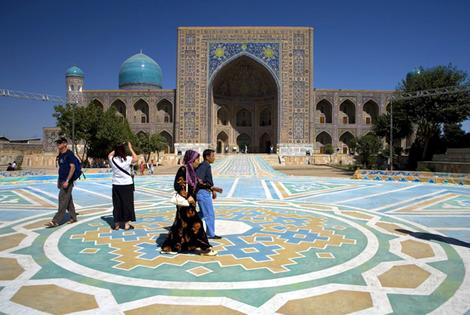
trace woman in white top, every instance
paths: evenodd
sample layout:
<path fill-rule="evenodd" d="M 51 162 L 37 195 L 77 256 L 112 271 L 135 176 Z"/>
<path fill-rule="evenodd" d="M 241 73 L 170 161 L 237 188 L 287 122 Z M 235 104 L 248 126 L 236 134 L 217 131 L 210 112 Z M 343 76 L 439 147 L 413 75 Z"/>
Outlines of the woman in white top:
<path fill-rule="evenodd" d="M 114 230 L 119 230 L 123 224 L 125 230 L 133 229 L 134 227 L 129 223 L 136 220 L 134 206 L 134 181 L 131 172 L 132 164 L 137 161 L 137 156 L 132 147 L 131 143 L 128 141 L 128 147 L 132 155 L 133 156 L 126 156 L 125 144 L 116 145 L 115 150 L 108 154 L 109 164 L 111 165 L 113 174 L 112 181 L 112 185 L 113 215 L 115 224 Z"/>

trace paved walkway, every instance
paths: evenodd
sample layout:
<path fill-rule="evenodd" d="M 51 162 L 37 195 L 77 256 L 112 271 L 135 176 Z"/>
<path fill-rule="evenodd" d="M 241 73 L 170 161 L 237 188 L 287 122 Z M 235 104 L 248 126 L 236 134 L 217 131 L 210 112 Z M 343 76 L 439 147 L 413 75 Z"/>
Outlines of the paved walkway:
<path fill-rule="evenodd" d="M 219 255 L 215 257 L 204 257 L 187 254 L 172 256 L 160 255 L 156 242 L 164 238 L 166 226 L 172 223 L 175 210 L 168 200 L 172 190 L 173 176 L 146 176 L 137 178 L 136 204 L 138 220 L 133 231 L 111 231 L 108 223 L 112 220 L 110 175 L 97 176 L 78 182 L 74 195 L 80 214 L 78 223 L 45 230 L 42 226 L 56 210 L 57 194 L 54 180 L 49 177 L 38 177 L 0 183 L 0 314 L 67 313 L 96 314 L 98 309 L 105 314 L 257 314 L 340 314 L 356 312 L 367 314 L 464 314 L 470 310 L 470 189 L 462 186 L 362 181 L 316 177 L 287 176 L 274 170 L 260 156 L 236 155 L 217 161 L 213 167 L 217 184 L 225 191 L 216 201 L 217 231 L 225 237 L 221 240 L 212 242 Z"/>

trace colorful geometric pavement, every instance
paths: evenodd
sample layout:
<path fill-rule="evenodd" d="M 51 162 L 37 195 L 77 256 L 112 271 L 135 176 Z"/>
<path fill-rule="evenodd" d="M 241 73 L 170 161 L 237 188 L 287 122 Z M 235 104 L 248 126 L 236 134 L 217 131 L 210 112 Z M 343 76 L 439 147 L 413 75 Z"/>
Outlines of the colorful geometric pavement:
<path fill-rule="evenodd" d="M 470 314 L 470 187 L 461 186 L 285 176 L 273 170 L 259 155 L 236 155 L 217 161 L 213 167 L 216 182 L 225 191 L 216 201 L 217 231 L 224 239 L 211 242 L 220 255 L 212 257 L 183 254 L 172 256 L 160 254 L 158 246 L 174 219 L 175 207 L 168 203 L 173 181 L 173 176 L 146 176 L 137 178 L 136 204 L 137 218 L 134 231 L 111 231 L 109 223 L 112 219 L 110 175 L 98 175 L 76 184 L 74 196 L 79 213 L 79 223 L 44 230 L 43 226 L 56 210 L 57 194 L 54 180 L 49 177 L 33 177 L 28 179 L 0 181 L 0 313 L 13 314 L 73 313 L 82 314 L 292 314 Z"/>

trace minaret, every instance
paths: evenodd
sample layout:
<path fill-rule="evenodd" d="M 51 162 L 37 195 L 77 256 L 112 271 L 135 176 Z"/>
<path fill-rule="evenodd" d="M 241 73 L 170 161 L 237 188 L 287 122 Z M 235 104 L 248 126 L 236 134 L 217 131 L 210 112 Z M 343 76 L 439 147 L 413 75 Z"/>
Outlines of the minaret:
<path fill-rule="evenodd" d="M 66 97 L 67 103 L 74 104 L 83 105 L 83 94 L 84 74 L 82 70 L 76 66 L 71 66 L 66 72 Z"/>

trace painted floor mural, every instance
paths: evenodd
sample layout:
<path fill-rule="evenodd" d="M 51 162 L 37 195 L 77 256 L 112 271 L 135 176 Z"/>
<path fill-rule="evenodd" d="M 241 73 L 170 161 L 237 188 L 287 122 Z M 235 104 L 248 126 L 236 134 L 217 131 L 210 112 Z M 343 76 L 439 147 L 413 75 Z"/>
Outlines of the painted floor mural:
<path fill-rule="evenodd" d="M 330 314 L 470 314 L 470 187 L 465 186 L 286 176 L 273 170 L 259 155 L 236 155 L 217 161 L 213 167 L 216 183 L 225 191 L 216 201 L 216 229 L 224 238 L 211 242 L 220 255 L 213 257 L 183 254 L 173 256 L 161 255 L 157 244 L 163 240 L 174 218 L 175 208 L 168 201 L 172 190 L 173 176 L 146 176 L 137 178 L 136 202 L 137 216 L 134 231 L 112 231 L 109 225 L 112 219 L 110 174 L 97 175 L 77 183 L 73 196 L 80 214 L 78 223 L 45 230 L 44 225 L 56 211 L 57 193 L 54 178 L 43 176 L 0 181 L 0 313 L 11 314 L 75 313 L 80 314 Z"/>

